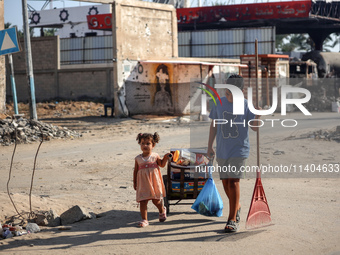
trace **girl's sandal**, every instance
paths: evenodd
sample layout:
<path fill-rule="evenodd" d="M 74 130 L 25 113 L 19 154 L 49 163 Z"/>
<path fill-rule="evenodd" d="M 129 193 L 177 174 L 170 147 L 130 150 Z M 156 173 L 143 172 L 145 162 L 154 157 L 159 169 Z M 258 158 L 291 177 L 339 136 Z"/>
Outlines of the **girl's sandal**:
<path fill-rule="evenodd" d="M 159 213 L 159 220 L 160 222 L 164 222 L 165 221 L 167 217 L 166 216 L 166 209 L 164 206 L 164 212 L 163 213 Z"/>
<path fill-rule="evenodd" d="M 149 224 L 147 220 L 143 220 L 139 222 L 138 225 L 140 227 L 147 227 Z"/>

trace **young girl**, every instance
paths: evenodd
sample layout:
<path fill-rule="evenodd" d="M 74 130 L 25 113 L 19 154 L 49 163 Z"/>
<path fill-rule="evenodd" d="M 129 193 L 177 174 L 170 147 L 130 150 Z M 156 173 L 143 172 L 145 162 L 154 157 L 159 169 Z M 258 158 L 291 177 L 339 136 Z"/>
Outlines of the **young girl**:
<path fill-rule="evenodd" d="M 137 224 L 141 227 L 145 227 L 149 225 L 147 218 L 147 205 L 149 200 L 152 200 L 153 204 L 158 208 L 159 212 L 159 221 L 163 223 L 166 219 L 166 208 L 162 204 L 162 200 L 165 195 L 165 188 L 159 166 L 160 167 L 164 167 L 166 163 L 169 158 L 170 152 L 164 155 L 162 160 L 157 153 L 151 152 L 160 139 L 157 133 L 152 134 L 148 133 L 139 133 L 136 139 L 141 147 L 142 153 L 135 158 L 135 165 L 133 178 L 134 188 L 136 191 L 136 198 L 140 205 L 140 209 L 142 220 Z"/>

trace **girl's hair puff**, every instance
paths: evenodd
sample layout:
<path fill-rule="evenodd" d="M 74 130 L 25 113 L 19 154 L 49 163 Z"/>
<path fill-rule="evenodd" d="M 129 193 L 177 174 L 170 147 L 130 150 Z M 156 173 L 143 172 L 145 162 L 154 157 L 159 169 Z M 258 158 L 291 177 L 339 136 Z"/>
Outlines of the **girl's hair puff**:
<path fill-rule="evenodd" d="M 140 133 L 138 134 L 136 139 L 138 142 L 138 144 L 140 144 L 142 139 L 151 139 L 151 140 L 153 144 L 154 145 L 159 142 L 160 138 L 157 132 L 153 133 L 155 134 L 147 133 Z"/>

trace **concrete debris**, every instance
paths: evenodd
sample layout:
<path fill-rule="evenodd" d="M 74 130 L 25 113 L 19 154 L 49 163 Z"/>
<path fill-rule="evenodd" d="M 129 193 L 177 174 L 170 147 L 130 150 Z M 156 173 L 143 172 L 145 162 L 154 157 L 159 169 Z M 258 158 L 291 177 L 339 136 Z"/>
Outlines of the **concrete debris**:
<path fill-rule="evenodd" d="M 340 126 L 337 126 L 336 129 L 335 133 L 336 131 L 336 134 L 340 135 Z"/>
<path fill-rule="evenodd" d="M 338 128 L 337 129 L 337 130 L 333 132 L 331 131 L 327 131 L 321 130 L 315 131 L 311 133 L 307 134 L 308 138 L 312 138 L 318 140 L 335 141 L 340 142 L 340 132 L 337 132 Z"/>
<path fill-rule="evenodd" d="M 35 221 L 38 225 L 42 226 L 46 226 L 53 227 L 61 225 L 61 219 L 59 215 L 53 210 L 49 210 L 51 211 L 42 211 L 36 214 L 36 218 Z"/>
<path fill-rule="evenodd" d="M 70 224 L 83 220 L 87 219 L 91 219 L 94 217 L 87 210 L 77 205 L 75 206 L 74 206 L 68 210 L 61 214 L 61 217 L 60 215 L 62 225 L 66 225 Z"/>
<path fill-rule="evenodd" d="M 91 216 L 90 219 L 96 219 L 97 217 L 95 213 L 93 212 L 89 212 L 90 216 Z"/>
<path fill-rule="evenodd" d="M 43 226 L 54 227 L 62 225 L 66 225 L 74 223 L 82 220 L 89 219 L 96 219 L 98 215 L 81 207 L 76 205 L 66 211 L 60 216 L 53 210 L 45 211 L 41 211 L 35 212 L 36 217 L 32 220 L 36 223 L 31 222 L 27 224 L 27 220 L 19 219 L 18 216 L 14 216 L 7 220 L 5 224 L 0 224 L 0 239 L 3 238 L 4 239 L 27 234 L 39 232 L 40 230 L 38 225 Z M 72 228 L 69 226 L 64 226 L 59 228 L 59 230 L 69 230 Z"/>
<path fill-rule="evenodd" d="M 286 153 L 283 151 L 275 150 L 277 151 L 273 152 L 273 155 L 282 155 Z"/>
<path fill-rule="evenodd" d="M 15 138 L 17 139 L 17 143 L 30 143 L 36 141 L 40 141 L 41 137 L 41 133 L 43 133 L 45 141 L 46 140 L 61 138 L 78 138 L 82 136 L 81 134 L 75 131 L 70 130 L 65 127 L 63 128 L 51 125 L 40 121 L 30 120 L 20 117 L 22 118 L 12 120 L 12 118 L 0 119 L 0 145 L 8 146 L 15 143 Z"/>
<path fill-rule="evenodd" d="M 335 130 L 336 131 L 332 131 L 326 130 L 328 131 L 323 130 L 319 130 L 308 133 L 307 134 L 303 134 L 299 137 L 293 136 L 286 138 L 286 140 L 301 139 L 313 139 L 317 140 L 334 141 L 340 142 L 340 126 L 337 126 Z"/>

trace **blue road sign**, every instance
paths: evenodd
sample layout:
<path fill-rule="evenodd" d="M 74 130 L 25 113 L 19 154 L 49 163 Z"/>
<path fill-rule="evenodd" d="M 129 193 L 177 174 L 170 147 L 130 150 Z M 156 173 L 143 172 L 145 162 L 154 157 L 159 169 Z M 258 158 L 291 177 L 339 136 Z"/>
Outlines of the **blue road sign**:
<path fill-rule="evenodd" d="M 17 38 L 17 32 L 16 27 L 12 27 L 14 28 L 11 28 L 3 30 L 0 31 L 0 55 L 2 55 L 14 53 L 20 51 L 20 49 Z"/>

